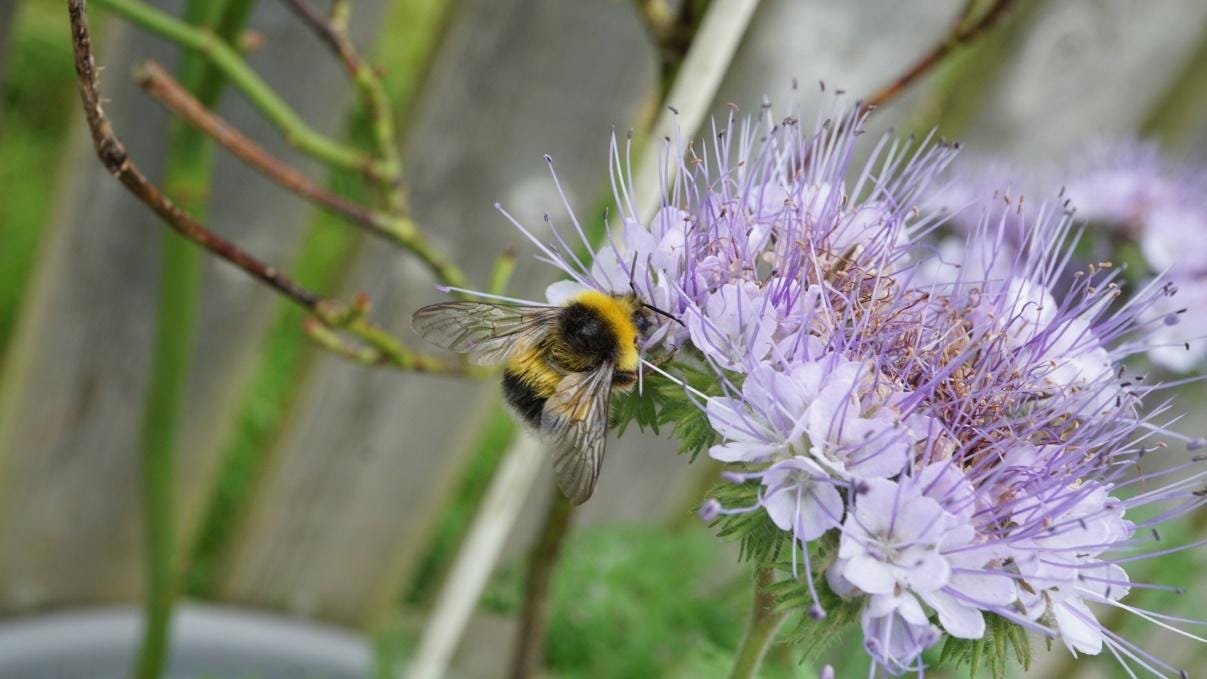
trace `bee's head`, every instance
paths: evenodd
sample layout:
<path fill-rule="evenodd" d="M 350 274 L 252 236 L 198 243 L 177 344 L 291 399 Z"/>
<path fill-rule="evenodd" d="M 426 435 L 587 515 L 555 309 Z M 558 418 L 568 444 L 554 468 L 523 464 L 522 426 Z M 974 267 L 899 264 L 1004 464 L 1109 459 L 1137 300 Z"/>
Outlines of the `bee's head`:
<path fill-rule="evenodd" d="M 648 310 L 641 306 L 636 306 L 632 313 L 632 320 L 638 332 L 638 336 L 642 338 L 648 337 L 655 325 L 654 320 Z"/>
<path fill-rule="evenodd" d="M 660 315 L 681 324 L 683 323 L 670 314 L 645 302 L 636 293 L 630 293 L 621 296 L 631 310 L 632 321 L 637 331 L 637 341 L 648 337 L 657 326 L 655 315 Z"/>

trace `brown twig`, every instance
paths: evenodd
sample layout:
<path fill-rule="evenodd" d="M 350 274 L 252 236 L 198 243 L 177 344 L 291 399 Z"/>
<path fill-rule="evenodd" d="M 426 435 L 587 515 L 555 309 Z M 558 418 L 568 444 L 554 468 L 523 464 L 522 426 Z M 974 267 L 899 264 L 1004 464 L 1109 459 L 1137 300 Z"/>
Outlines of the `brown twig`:
<path fill-rule="evenodd" d="M 84 0 L 68 0 L 68 6 L 72 29 L 74 57 L 79 89 L 87 121 L 98 157 L 107 170 L 178 233 L 281 293 L 304 308 L 316 311 L 322 298 L 301 286 L 275 268 L 266 264 L 204 227 L 177 207 L 158 187 L 147 179 L 130 159 L 124 146 L 113 130 L 103 111 L 97 83 L 98 78 L 86 21 Z"/>
<path fill-rule="evenodd" d="M 149 95 L 170 111 L 212 138 L 237 157 L 283 187 L 301 197 L 319 205 L 376 235 L 396 242 L 399 237 L 397 226 L 391 223 L 399 221 L 346 199 L 312 182 L 300 172 L 284 163 L 205 106 L 194 97 L 161 65 L 151 59 L 135 72 L 135 80 Z"/>
<path fill-rule="evenodd" d="M 371 120 L 378 153 L 391 174 L 387 195 L 390 212 L 401 213 L 405 206 L 405 195 L 402 182 L 402 168 L 398 150 L 390 103 L 383 84 L 375 71 L 361 56 L 343 28 L 346 22 L 347 5 L 335 4 L 332 18 L 325 17 L 305 0 L 285 0 L 286 5 L 337 55 L 349 76 L 361 92 Z"/>
<path fill-rule="evenodd" d="M 441 282 L 452 287 L 465 288 L 469 286 L 462 272 L 443 253 L 432 246 L 414 222 L 406 215 L 392 215 L 357 204 L 312 182 L 299 172 L 271 154 L 206 107 L 194 97 L 158 63 L 152 60 L 145 63 L 135 74 L 136 81 L 152 97 L 168 109 L 212 138 L 246 163 L 290 191 L 325 208 L 374 234 L 406 249 L 418 257 Z"/>
<path fill-rule="evenodd" d="M 539 539 L 529 560 L 525 589 L 525 595 L 516 645 L 512 660 L 511 679 L 526 679 L 535 675 L 543 663 L 545 640 L 548 623 L 548 601 L 550 580 L 559 555 L 564 538 L 568 532 L 575 506 L 555 487 Z"/>
<path fill-rule="evenodd" d="M 971 43 L 998 23 L 1015 2 L 1015 0 L 994 0 L 993 4 L 975 21 L 971 21 L 975 0 L 966 0 L 964 7 L 947 35 L 908 68 L 893 80 L 870 95 L 861 103 L 861 108 L 866 112 L 885 105 L 903 92 L 911 85 L 938 65 L 957 47 Z"/>
<path fill-rule="evenodd" d="M 104 167 L 137 198 L 163 219 L 167 226 L 214 255 L 232 264 L 309 311 L 326 326 L 344 331 L 356 337 L 381 355 L 381 361 L 406 370 L 452 374 L 478 374 L 461 363 L 450 363 L 437 358 L 413 352 L 386 331 L 362 317 L 365 303 L 350 305 L 338 300 L 326 299 L 293 281 L 290 277 L 204 227 L 170 200 L 159 187 L 147 179 L 133 162 L 104 113 L 99 92 L 97 70 L 92 50 L 84 0 L 68 0 L 75 65 L 79 89 L 88 126 L 99 158 Z"/>
<path fill-rule="evenodd" d="M 285 0 L 286 4 L 314 31 L 319 38 L 329 46 L 339 57 L 344 64 L 350 76 L 354 76 L 363 64 L 357 51 L 347 38 L 345 32 L 338 29 L 330 19 L 319 12 L 305 0 Z"/>

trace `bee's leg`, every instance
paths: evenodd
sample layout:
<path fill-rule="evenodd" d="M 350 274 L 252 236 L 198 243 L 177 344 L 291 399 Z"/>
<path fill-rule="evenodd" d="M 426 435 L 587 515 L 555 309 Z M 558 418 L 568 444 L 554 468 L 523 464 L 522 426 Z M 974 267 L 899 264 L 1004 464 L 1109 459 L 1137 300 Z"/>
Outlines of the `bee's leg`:
<path fill-rule="evenodd" d="M 648 362 L 656 367 L 659 367 L 674 357 L 677 352 L 677 348 L 673 348 L 659 356 L 648 359 Z"/>

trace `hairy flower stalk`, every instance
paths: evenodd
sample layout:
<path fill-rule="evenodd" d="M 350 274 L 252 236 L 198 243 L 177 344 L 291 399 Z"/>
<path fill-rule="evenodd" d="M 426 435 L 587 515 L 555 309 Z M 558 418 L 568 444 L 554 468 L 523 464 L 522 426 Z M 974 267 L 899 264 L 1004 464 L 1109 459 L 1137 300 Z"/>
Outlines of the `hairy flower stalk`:
<path fill-rule="evenodd" d="M 1025 205 L 1020 199 L 966 207 L 977 216 L 965 243 L 954 249 L 938 242 L 937 233 L 953 213 L 932 206 L 950 186 L 941 178 L 958 149 L 950 145 L 882 138 L 855 164 L 863 117 L 832 104 L 809 126 L 792 117 L 776 120 L 766 106 L 756 118 L 731 117 L 706 143 L 668 143 L 663 207 L 648 225 L 637 219 L 626 150 L 614 140 L 611 152 L 617 212 L 606 243 L 587 265 L 555 228 L 553 245 L 517 224 L 571 280 L 549 287 L 552 303 L 585 286 L 620 293 L 634 291 L 668 316 L 643 347 L 645 357 L 675 357 L 665 369 L 646 364 L 679 384 L 655 395 L 693 403 L 707 425 L 708 455 L 730 467 L 700 515 L 744 542 L 748 554 L 785 572 L 775 589 L 808 626 L 811 619 L 858 619 L 874 670 L 924 673 L 923 652 L 943 639 L 972 644 L 992 630 L 1009 635 L 1022 659 L 1027 632 L 1057 639 L 1075 655 L 1110 652 L 1126 669 L 1177 675 L 1178 670 L 1099 624 L 1096 611 L 1115 606 L 1186 637 L 1185 622 L 1125 603 L 1131 588 L 1128 565 L 1182 548 L 1156 543 L 1154 526 L 1207 503 L 1197 458 L 1177 454 L 1165 441 L 1204 445 L 1171 432 L 1170 402 L 1150 403 L 1163 387 L 1129 371 L 1124 361 L 1149 349 L 1166 321 L 1156 310 L 1176 291 L 1160 279 L 1125 297 L 1120 270 L 1106 262 L 1077 266 L 1071 256 L 1081 228 L 1065 205 Z M 675 422 L 688 447 L 700 448 L 697 429 Z M 576 218 L 570 218 L 579 240 L 591 250 Z"/>

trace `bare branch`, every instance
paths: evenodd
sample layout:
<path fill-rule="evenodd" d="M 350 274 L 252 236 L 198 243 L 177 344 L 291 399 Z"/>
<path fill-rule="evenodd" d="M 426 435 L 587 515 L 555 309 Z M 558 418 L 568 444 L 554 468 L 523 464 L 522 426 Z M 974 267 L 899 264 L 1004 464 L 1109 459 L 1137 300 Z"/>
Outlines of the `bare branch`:
<path fill-rule="evenodd" d="M 326 17 L 319 12 L 305 0 L 285 0 L 286 3 L 341 60 L 349 74 L 354 77 L 363 64 L 356 49 L 348 39 L 345 32 L 339 29 Z"/>
<path fill-rule="evenodd" d="M 188 92 L 167 70 L 153 60 L 146 63 L 135 72 L 136 82 L 153 98 L 170 111 L 212 138 L 241 160 L 283 187 L 305 199 L 311 201 L 383 238 L 396 242 L 399 237 L 390 217 L 355 203 L 312 182 L 300 172 L 274 156 L 205 106 Z"/>
<path fill-rule="evenodd" d="M 172 229 L 217 257 L 230 263 L 312 313 L 323 325 L 352 335 L 380 354 L 380 361 L 403 369 L 424 372 L 480 375 L 482 371 L 469 368 L 463 363 L 451 362 L 411 351 L 387 331 L 364 318 L 367 299 L 350 306 L 338 300 L 326 299 L 300 285 L 278 269 L 267 264 L 206 228 L 182 210 L 142 173 L 130 158 L 103 111 L 98 85 L 98 76 L 91 45 L 84 0 L 68 0 L 74 57 L 79 89 L 87 121 L 98 157 L 105 168 L 137 198 L 151 209 Z"/>
<path fill-rule="evenodd" d="M 382 162 L 389 170 L 390 187 L 387 193 L 388 207 L 392 213 L 401 213 L 405 206 L 405 193 L 402 181 L 402 167 L 394 125 L 392 109 L 383 84 L 374 69 L 363 60 L 343 28 L 347 20 L 348 5 L 336 3 L 332 19 L 325 17 L 304 0 L 285 0 L 287 5 L 339 58 L 349 76 L 360 91 L 365 102 L 372 125 L 377 150 Z"/>
<path fill-rule="evenodd" d="M 900 95 L 910 86 L 937 66 L 956 48 L 971 43 L 994 27 L 1014 4 L 1016 0 L 997 0 L 975 21 L 971 21 L 972 9 L 975 1 L 968 0 L 947 35 L 892 81 L 874 92 L 862 102 L 861 107 L 868 111 L 883 106 Z"/>
<path fill-rule="evenodd" d="M 158 187 L 146 178 L 128 156 L 126 149 L 114 132 L 102 108 L 96 67 L 93 56 L 83 0 L 69 0 L 68 5 L 72 28 L 74 56 L 79 88 L 87 121 L 98 156 L 106 169 L 140 200 L 155 212 L 173 229 L 188 239 L 268 285 L 311 312 L 317 309 L 321 298 L 293 281 L 274 267 L 266 264 L 204 227 L 177 207 Z"/>

